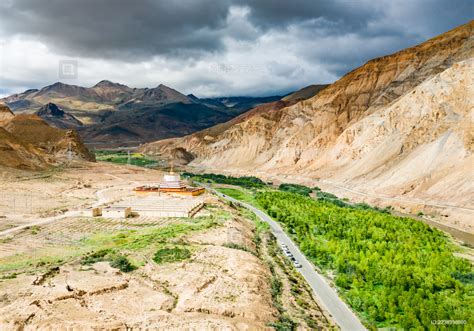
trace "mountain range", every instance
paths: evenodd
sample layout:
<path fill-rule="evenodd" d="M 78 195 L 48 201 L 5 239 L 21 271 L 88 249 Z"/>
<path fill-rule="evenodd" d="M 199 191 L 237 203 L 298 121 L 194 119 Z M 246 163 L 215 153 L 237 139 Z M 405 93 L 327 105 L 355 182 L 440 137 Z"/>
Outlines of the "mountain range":
<path fill-rule="evenodd" d="M 323 179 L 355 189 L 393 196 L 416 197 L 471 208 L 473 192 L 473 166 L 474 132 L 472 124 L 474 103 L 473 64 L 473 21 L 416 46 L 369 61 L 313 95 L 309 94 L 296 102 L 282 100 L 260 106 L 226 123 L 183 137 L 163 140 L 142 146 L 141 151 L 165 158 L 186 155 L 191 166 L 243 174 L 257 174 L 266 177 L 273 175 L 300 181 L 304 179 Z M 466 224 L 474 230 L 473 220 L 466 220 Z"/>
<path fill-rule="evenodd" d="M 25 142 L 22 134 L 32 135 L 33 127 L 69 129 L 68 137 L 81 146 L 79 134 L 90 146 L 140 146 L 139 151 L 181 164 L 213 171 L 285 179 L 300 182 L 315 182 L 322 180 L 350 189 L 373 194 L 432 202 L 438 204 L 468 211 L 472 210 L 474 149 L 473 107 L 474 83 L 473 21 L 463 25 L 418 45 L 370 61 L 329 85 L 311 85 L 288 95 L 262 98 L 242 97 L 198 98 L 192 94 L 186 95 L 164 85 L 153 88 L 134 88 L 104 80 L 89 88 L 58 83 L 36 90 L 29 90 L 2 99 L 14 112 L 3 110 L 0 114 L 2 141 L 10 141 L 3 151 L 17 143 L 24 157 L 38 142 L 31 139 Z M 470 230 L 474 230 L 474 222 L 468 213 L 458 215 L 458 220 Z M 29 127 L 32 131 L 20 130 L 14 127 Z M 55 149 L 42 145 L 41 149 L 50 151 Z M 90 158 L 85 151 L 80 153 L 86 159 Z M 34 160 L 26 156 L 22 160 Z"/>
<path fill-rule="evenodd" d="M 36 114 L 52 125 L 61 128 L 75 128 L 87 143 L 96 147 L 135 146 L 142 143 L 166 138 L 182 136 L 227 121 L 259 104 L 281 99 L 281 96 L 265 97 L 244 97 L 210 98 L 200 99 L 192 95 L 185 95 L 171 88 L 161 84 L 154 88 L 133 88 L 120 84 L 104 80 L 90 88 L 66 84 L 58 82 L 40 89 L 32 89 L 0 99 L 0 101 L 5 103 L 16 113 Z M 61 109 L 60 113 L 51 109 Z"/>

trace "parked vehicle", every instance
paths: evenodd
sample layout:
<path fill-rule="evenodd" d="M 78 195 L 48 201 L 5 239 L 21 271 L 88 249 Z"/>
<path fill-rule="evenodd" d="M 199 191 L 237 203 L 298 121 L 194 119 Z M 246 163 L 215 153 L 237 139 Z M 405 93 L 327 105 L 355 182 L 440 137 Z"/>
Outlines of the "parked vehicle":
<path fill-rule="evenodd" d="M 295 268 L 301 268 L 302 266 L 298 261 L 294 261 L 294 263 L 293 263 Z"/>

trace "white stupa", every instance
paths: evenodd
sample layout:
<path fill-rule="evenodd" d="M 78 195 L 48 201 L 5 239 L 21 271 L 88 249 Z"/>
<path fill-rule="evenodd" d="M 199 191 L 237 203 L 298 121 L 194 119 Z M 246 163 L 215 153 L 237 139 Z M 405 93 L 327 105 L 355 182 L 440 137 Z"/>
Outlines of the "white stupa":
<path fill-rule="evenodd" d="M 157 185 L 149 186 L 145 185 L 134 188 L 135 192 L 140 194 L 157 192 L 158 193 L 162 192 L 165 193 L 178 194 L 182 195 L 195 196 L 199 195 L 205 192 L 205 189 L 201 187 L 191 187 L 187 186 L 185 182 L 181 180 L 180 175 L 173 172 L 172 166 L 169 173 L 164 175 L 162 181 Z"/>
<path fill-rule="evenodd" d="M 165 174 L 162 181 L 160 182 L 159 187 L 161 189 L 186 190 L 186 185 L 181 179 L 179 174 L 176 174 L 171 170 L 169 174 Z"/>

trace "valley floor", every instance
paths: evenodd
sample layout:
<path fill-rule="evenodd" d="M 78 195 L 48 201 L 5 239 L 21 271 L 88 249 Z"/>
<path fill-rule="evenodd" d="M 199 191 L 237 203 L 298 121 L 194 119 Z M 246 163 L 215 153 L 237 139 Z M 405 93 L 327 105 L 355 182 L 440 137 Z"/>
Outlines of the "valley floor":
<path fill-rule="evenodd" d="M 325 179 L 316 179 L 302 176 L 267 173 L 255 171 L 251 173 L 247 171 L 224 171 L 221 169 L 204 169 L 196 167 L 188 167 L 190 172 L 222 173 L 233 176 L 256 176 L 267 182 L 271 182 L 275 185 L 282 183 L 296 183 L 312 187 L 318 186 L 324 191 L 332 193 L 341 198 L 345 198 L 355 203 L 364 202 L 382 208 L 391 207 L 393 211 L 403 216 L 407 216 L 421 220 L 449 234 L 459 241 L 474 247 L 474 206 L 458 205 L 451 202 L 441 201 L 425 196 L 409 196 L 392 194 L 390 195 L 377 193 L 375 189 L 369 191 L 360 188 L 354 185 L 340 183 Z"/>
<path fill-rule="evenodd" d="M 262 330 L 275 328 L 322 329 L 334 329 L 333 324 L 313 297 L 310 289 L 304 280 L 277 248 L 275 238 L 269 234 L 268 228 L 247 211 L 226 205 L 210 194 L 205 197 L 206 207 L 193 218 L 163 218 L 141 217 L 123 220 L 78 216 L 74 214 L 96 205 L 124 199 L 131 195 L 131 187 L 146 182 L 159 182 L 163 172 L 141 168 L 99 163 L 76 165 L 72 168 L 34 174 L 17 171 L 5 171 L 0 180 L 2 204 L 0 223 L 0 330 L 19 330 L 25 328 L 73 328 L 77 330 L 95 328 L 111 328 L 119 330 L 130 328 L 202 329 L 211 330 Z M 47 219 L 51 221 L 37 225 L 30 225 Z"/>

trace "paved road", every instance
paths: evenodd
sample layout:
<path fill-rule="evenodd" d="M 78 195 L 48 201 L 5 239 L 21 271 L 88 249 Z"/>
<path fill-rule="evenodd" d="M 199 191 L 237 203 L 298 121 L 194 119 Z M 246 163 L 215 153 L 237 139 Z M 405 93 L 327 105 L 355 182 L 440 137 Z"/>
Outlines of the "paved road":
<path fill-rule="evenodd" d="M 349 308 L 338 296 L 336 290 L 331 287 L 322 275 L 318 273 L 289 237 L 286 234 L 278 223 L 274 221 L 266 214 L 257 208 L 216 191 L 207 186 L 205 187 L 218 195 L 226 199 L 240 204 L 246 208 L 252 211 L 261 219 L 269 224 L 272 232 L 279 241 L 286 244 L 295 257 L 303 267 L 298 269 L 304 277 L 323 306 L 330 314 L 335 322 L 343 330 L 353 331 L 362 330 L 366 330 L 354 313 Z"/>

